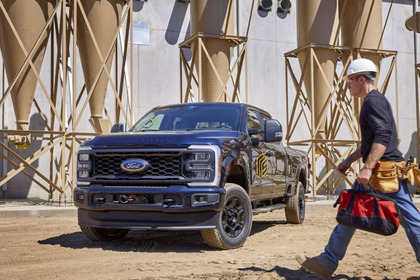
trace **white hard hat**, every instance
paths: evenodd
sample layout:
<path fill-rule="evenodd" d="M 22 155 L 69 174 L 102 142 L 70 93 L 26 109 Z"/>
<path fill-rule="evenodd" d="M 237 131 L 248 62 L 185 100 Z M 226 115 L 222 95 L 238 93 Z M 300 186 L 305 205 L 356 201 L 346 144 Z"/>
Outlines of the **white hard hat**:
<path fill-rule="evenodd" d="M 375 64 L 370 60 L 369 59 L 361 58 L 362 59 L 357 59 L 353 61 L 352 61 L 347 70 L 347 74 L 345 78 L 346 80 L 350 77 L 356 76 L 357 74 L 361 75 L 365 75 L 369 78 L 373 80 L 375 78 L 368 74 L 373 73 L 371 72 L 377 73 L 378 71 Z"/>

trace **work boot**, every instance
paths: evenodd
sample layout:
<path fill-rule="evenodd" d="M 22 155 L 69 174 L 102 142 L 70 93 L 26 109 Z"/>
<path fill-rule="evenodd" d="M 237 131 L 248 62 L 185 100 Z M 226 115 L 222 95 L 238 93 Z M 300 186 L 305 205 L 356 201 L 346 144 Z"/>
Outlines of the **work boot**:
<path fill-rule="evenodd" d="M 296 255 L 296 259 L 303 268 L 307 271 L 316 275 L 317 276 L 321 279 L 329 279 L 332 275 L 332 273 L 327 271 L 320 263 L 316 257 L 310 258 L 307 257 L 303 255 L 298 255 L 297 257 Z"/>

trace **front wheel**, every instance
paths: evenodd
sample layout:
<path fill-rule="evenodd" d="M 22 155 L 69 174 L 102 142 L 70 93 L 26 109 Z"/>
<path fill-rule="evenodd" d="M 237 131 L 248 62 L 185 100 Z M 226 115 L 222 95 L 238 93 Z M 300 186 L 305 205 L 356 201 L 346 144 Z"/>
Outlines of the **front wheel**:
<path fill-rule="evenodd" d="M 226 186 L 226 192 L 225 203 L 220 215 L 220 217 L 216 229 L 206 230 L 202 230 L 201 233 L 205 241 L 209 246 L 220 249 L 232 249 L 240 247 L 244 244 L 251 231 L 252 223 L 252 207 L 248 196 L 244 189 L 238 185 L 229 182 Z"/>
<path fill-rule="evenodd" d="M 285 211 L 286 215 L 286 219 L 288 223 L 298 224 L 302 224 L 304 220 L 305 216 L 305 201 L 304 188 L 301 182 L 298 182 L 297 186 L 296 187 L 296 194 L 288 199 Z"/>
<path fill-rule="evenodd" d="M 80 227 L 82 231 L 89 240 L 93 242 L 103 242 L 115 240 L 124 238 L 128 233 L 130 229 L 116 229 L 102 228 L 98 228 L 87 226 L 85 226 L 81 225 Z"/>

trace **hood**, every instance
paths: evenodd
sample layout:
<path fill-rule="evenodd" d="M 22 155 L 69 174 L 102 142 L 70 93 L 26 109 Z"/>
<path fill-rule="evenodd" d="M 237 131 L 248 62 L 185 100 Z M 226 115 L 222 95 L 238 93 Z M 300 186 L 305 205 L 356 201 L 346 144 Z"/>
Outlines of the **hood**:
<path fill-rule="evenodd" d="M 152 131 L 148 132 L 129 132 L 101 135 L 85 142 L 83 146 L 91 146 L 95 148 L 116 148 L 141 146 L 154 147 L 186 147 L 193 144 L 215 144 L 220 146 L 222 142 L 226 141 L 226 140 L 240 137 L 240 133 L 236 131 L 157 131 Z"/>

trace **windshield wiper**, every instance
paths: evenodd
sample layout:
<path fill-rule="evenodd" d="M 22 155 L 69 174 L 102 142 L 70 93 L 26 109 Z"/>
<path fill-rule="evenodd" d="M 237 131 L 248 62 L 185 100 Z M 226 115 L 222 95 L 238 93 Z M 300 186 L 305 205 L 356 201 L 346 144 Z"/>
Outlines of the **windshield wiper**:
<path fill-rule="evenodd" d="M 155 131 L 159 131 L 159 129 L 143 129 L 136 132 L 140 132 Z"/>

